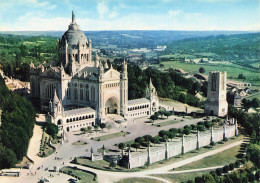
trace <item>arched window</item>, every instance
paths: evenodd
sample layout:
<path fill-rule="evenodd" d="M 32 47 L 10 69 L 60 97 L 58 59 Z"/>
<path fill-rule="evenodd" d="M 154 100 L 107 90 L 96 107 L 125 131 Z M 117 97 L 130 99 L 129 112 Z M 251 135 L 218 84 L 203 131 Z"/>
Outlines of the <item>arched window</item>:
<path fill-rule="evenodd" d="M 66 121 L 68 124 L 69 120 L 69 119 L 67 119 Z"/>
<path fill-rule="evenodd" d="M 52 99 L 53 99 L 54 92 L 54 88 L 55 89 L 53 84 L 48 84 L 45 88 L 45 98 Z"/>
<path fill-rule="evenodd" d="M 71 87 L 70 83 L 68 83 L 67 94 L 67 99 L 70 100 L 71 100 Z"/>
<path fill-rule="evenodd" d="M 91 91 L 91 97 L 92 101 L 96 102 L 95 101 L 95 88 L 96 87 L 92 86 Z"/>

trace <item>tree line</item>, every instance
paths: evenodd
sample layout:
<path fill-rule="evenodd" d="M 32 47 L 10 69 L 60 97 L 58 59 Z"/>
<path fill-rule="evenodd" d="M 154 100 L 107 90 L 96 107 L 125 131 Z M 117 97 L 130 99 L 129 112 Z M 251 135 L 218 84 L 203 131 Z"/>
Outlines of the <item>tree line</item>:
<path fill-rule="evenodd" d="M 29 141 L 33 134 L 33 129 L 35 122 L 35 115 L 34 110 L 32 104 L 23 97 L 20 96 L 11 91 L 9 91 L 5 84 L 4 80 L 0 74 L 0 108 L 2 111 L 2 124 L 0 128 L 0 169 L 12 167 L 26 155 L 29 143 Z"/>

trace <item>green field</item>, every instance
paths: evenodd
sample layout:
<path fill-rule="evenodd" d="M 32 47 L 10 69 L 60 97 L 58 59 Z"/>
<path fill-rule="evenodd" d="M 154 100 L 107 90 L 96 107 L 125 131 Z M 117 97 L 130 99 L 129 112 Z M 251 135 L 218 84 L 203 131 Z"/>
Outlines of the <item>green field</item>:
<path fill-rule="evenodd" d="M 84 183 L 88 182 L 89 183 L 93 183 L 97 181 L 94 180 L 95 176 L 94 175 L 83 171 L 78 169 L 74 169 L 69 167 L 64 167 L 60 170 L 66 172 L 66 174 L 70 174 L 80 177 L 80 179 L 79 183 Z"/>
<path fill-rule="evenodd" d="M 115 183 L 160 183 L 162 182 L 154 179 L 146 178 L 127 178 L 129 179 L 124 179 L 117 182 Z"/>
<path fill-rule="evenodd" d="M 230 78 L 230 77 L 235 78 L 241 73 L 242 74 L 246 77 L 246 81 L 249 82 L 252 80 L 258 80 L 260 75 L 259 72 L 257 72 L 251 69 L 243 68 L 240 66 L 232 64 L 228 65 L 220 64 L 216 65 L 200 64 L 192 64 L 180 62 L 162 62 L 163 65 L 164 63 L 165 68 L 170 68 L 172 67 L 174 69 L 182 69 L 187 72 L 191 72 L 198 73 L 200 67 L 204 67 L 205 71 L 204 75 L 205 74 L 208 75 L 210 71 L 226 71 L 227 73 L 227 77 Z M 260 81 L 255 82 L 255 81 L 253 82 L 256 83 L 260 84 Z M 239 80 L 242 81 L 244 80 Z"/>
<path fill-rule="evenodd" d="M 234 147 L 212 156 L 206 157 L 202 159 L 191 163 L 175 169 L 177 171 L 195 169 L 200 168 L 204 168 L 218 166 L 223 166 L 228 164 L 233 163 L 238 159 L 236 158 L 237 154 L 239 154 L 240 145 Z"/>
<path fill-rule="evenodd" d="M 171 125 L 177 123 L 181 121 L 179 120 L 169 120 L 171 121 L 162 122 L 154 124 L 155 125 L 160 125 L 160 127 L 165 126 Z"/>
<path fill-rule="evenodd" d="M 93 140 L 98 141 L 102 141 L 117 137 L 124 136 L 128 134 L 125 132 L 117 132 L 119 133 L 115 133 L 102 136 L 93 138 Z"/>
<path fill-rule="evenodd" d="M 174 174 L 164 174 L 152 175 L 154 176 L 166 179 L 174 183 L 185 182 L 189 180 L 193 180 L 198 176 L 202 176 L 203 174 L 207 174 L 212 170 L 208 170 L 206 171 L 201 171 L 188 173 Z"/>

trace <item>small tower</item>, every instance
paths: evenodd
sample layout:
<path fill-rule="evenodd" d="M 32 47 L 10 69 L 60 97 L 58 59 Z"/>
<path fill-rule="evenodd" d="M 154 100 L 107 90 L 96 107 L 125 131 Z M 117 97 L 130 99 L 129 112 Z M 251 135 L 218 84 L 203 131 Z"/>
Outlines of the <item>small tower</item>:
<path fill-rule="evenodd" d="M 99 66 L 99 57 L 97 53 L 96 52 L 95 61 L 95 67 L 98 68 Z"/>
<path fill-rule="evenodd" d="M 57 116 L 62 114 L 63 112 L 63 107 L 61 102 L 58 97 L 56 90 L 55 88 L 54 96 L 52 104 L 52 108 L 51 112 L 54 119 L 54 121 Z M 51 105 L 51 104 L 52 103 L 48 104 Z"/>
<path fill-rule="evenodd" d="M 156 89 L 153 85 L 152 82 L 151 77 L 150 80 L 148 88 L 147 86 L 146 93 L 146 97 L 149 101 L 150 99 L 150 114 L 148 115 L 151 115 L 158 111 L 159 101 L 159 100 Z"/>
<path fill-rule="evenodd" d="M 123 69 L 120 74 L 120 114 L 124 117 L 128 116 L 127 115 L 128 98 L 128 77 L 127 68 L 127 64 L 124 58 L 123 65 L 122 64 L 123 68 Z"/>
<path fill-rule="evenodd" d="M 215 71 L 209 73 L 208 87 L 207 94 L 207 100 L 205 106 L 205 113 L 208 115 L 213 115 L 223 117 L 227 115 L 228 109 L 228 104 L 226 100 L 226 81 L 227 76 L 226 72 L 223 72 Z"/>

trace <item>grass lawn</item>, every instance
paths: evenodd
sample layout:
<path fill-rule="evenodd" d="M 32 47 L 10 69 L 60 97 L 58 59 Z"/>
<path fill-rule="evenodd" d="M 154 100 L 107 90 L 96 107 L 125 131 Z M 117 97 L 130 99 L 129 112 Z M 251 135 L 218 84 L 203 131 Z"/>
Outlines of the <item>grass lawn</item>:
<path fill-rule="evenodd" d="M 72 145 L 86 145 L 88 143 L 83 141 L 78 140 L 78 141 L 72 143 Z"/>
<path fill-rule="evenodd" d="M 191 163 L 175 169 L 176 171 L 187 170 L 192 169 L 203 168 L 226 165 L 227 164 L 234 163 L 237 159 L 236 157 L 239 153 L 240 145 L 234 147 L 219 153 L 212 156 L 206 157 L 202 159 Z"/>
<path fill-rule="evenodd" d="M 163 178 L 168 180 L 174 183 L 183 182 L 185 182 L 189 180 L 193 180 L 198 176 L 202 176 L 203 174 L 207 174 L 212 170 L 205 170 L 207 171 L 202 171 L 186 173 L 178 174 L 160 174 L 154 175 L 152 176 Z"/>
<path fill-rule="evenodd" d="M 259 99 L 260 101 L 260 93 L 253 95 L 249 97 L 246 97 L 246 99 L 251 100 L 255 98 Z"/>
<path fill-rule="evenodd" d="M 127 132 L 117 132 L 119 133 L 115 133 L 102 136 L 93 138 L 92 140 L 98 141 L 102 141 L 117 137 L 123 136 L 127 135 Z"/>
<path fill-rule="evenodd" d="M 176 62 L 162 62 L 163 65 L 164 63 L 165 68 L 169 68 L 172 67 L 178 69 L 182 69 L 187 72 L 194 72 L 198 73 L 200 67 L 204 67 L 205 71 L 204 75 L 205 74 L 208 75 L 209 73 L 209 71 L 217 71 L 215 70 L 222 71 L 227 71 L 227 77 L 234 77 L 232 78 L 239 77 L 237 76 L 241 73 L 245 76 L 247 81 L 250 82 L 251 79 L 258 79 L 259 77 L 259 72 L 249 69 L 245 69 L 240 66 L 234 65 L 232 64 L 228 65 L 220 64 L 216 65 L 198 64 L 191 64 L 179 62 L 174 61 Z M 259 80 L 257 83 L 259 84 Z"/>
<path fill-rule="evenodd" d="M 117 182 L 115 183 L 160 183 L 162 182 L 154 179 L 144 178 L 126 178 L 128 179 L 124 179 Z"/>
<path fill-rule="evenodd" d="M 85 165 L 86 166 L 94 167 L 98 169 L 107 170 L 111 171 L 113 169 L 109 168 L 110 163 L 106 161 L 102 160 L 92 161 L 90 159 L 84 158 L 77 158 L 77 163 L 83 166 Z M 117 165 L 114 169 L 115 171 L 117 170 L 122 171 L 122 170 L 126 171 L 129 170 L 123 167 L 121 167 Z"/>
<path fill-rule="evenodd" d="M 94 175 L 83 171 L 78 169 L 74 169 L 69 167 L 64 167 L 60 170 L 65 172 L 67 173 L 75 175 L 81 178 L 82 179 L 78 182 L 80 183 L 84 183 L 88 182 L 89 183 L 93 183 L 97 181 L 94 181 L 94 177 L 95 177 Z"/>
<path fill-rule="evenodd" d="M 160 127 L 174 124 L 179 122 L 182 120 L 171 120 L 169 121 L 163 122 L 152 124 L 157 126 L 158 125 L 160 125 Z"/>

